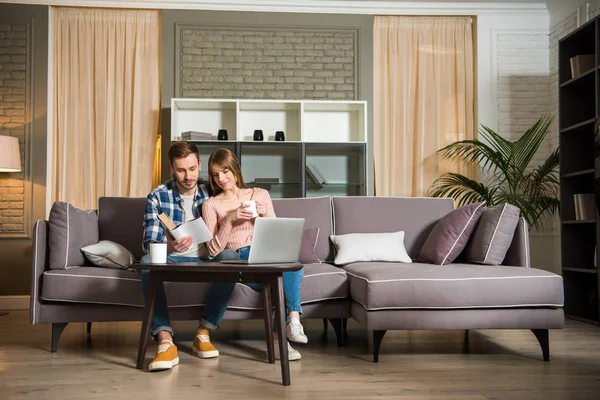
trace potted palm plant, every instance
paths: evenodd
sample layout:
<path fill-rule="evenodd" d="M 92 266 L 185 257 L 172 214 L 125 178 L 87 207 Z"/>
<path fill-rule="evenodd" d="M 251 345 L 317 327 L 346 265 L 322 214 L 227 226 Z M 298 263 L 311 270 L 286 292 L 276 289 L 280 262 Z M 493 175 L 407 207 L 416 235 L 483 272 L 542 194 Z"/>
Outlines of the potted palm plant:
<path fill-rule="evenodd" d="M 434 197 L 453 197 L 459 206 L 478 201 L 485 201 L 487 206 L 492 206 L 508 203 L 518 207 L 529 226 L 539 228 L 545 225 L 559 208 L 559 177 L 558 179 L 559 152 L 557 148 L 540 166 L 529 166 L 532 160 L 550 129 L 552 122 L 551 117 L 543 116 L 516 141 L 509 141 L 488 127 L 482 126 L 479 131 L 481 140 L 466 140 L 453 143 L 437 151 L 439 155 L 448 159 L 478 164 L 489 175 L 484 182 L 478 182 L 458 173 L 446 173 L 435 180 L 430 187 L 429 194 Z"/>

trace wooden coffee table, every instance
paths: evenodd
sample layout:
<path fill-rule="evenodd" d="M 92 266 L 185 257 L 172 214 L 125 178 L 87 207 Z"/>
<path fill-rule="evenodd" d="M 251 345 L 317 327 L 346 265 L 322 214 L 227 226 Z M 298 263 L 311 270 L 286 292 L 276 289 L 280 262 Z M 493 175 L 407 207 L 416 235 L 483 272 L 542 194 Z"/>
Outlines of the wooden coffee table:
<path fill-rule="evenodd" d="M 136 369 L 142 369 L 144 362 L 154 307 L 154 301 L 157 289 L 161 283 L 166 281 L 177 282 L 233 282 L 258 283 L 263 285 L 263 304 L 265 329 L 267 340 L 268 363 L 275 363 L 274 352 L 274 342 L 272 320 L 272 297 L 274 297 L 278 317 L 276 321 L 278 331 L 285 339 L 285 308 L 282 275 L 283 272 L 293 272 L 301 269 L 304 265 L 295 263 L 274 265 L 270 264 L 257 265 L 229 264 L 217 262 L 199 262 L 197 263 L 149 264 L 135 263 L 131 267 L 137 270 L 149 270 L 149 276 L 143 321 L 141 330 Z M 290 386 L 289 360 L 286 340 L 279 340 L 280 359 L 283 385 Z"/>

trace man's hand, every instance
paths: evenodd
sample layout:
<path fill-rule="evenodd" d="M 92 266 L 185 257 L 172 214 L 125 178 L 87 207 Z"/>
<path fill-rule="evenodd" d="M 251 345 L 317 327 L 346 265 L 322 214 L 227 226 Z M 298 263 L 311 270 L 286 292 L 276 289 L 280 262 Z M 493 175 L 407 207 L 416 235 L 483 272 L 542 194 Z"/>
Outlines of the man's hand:
<path fill-rule="evenodd" d="M 260 216 L 264 216 L 266 214 L 267 210 L 267 205 L 264 203 L 260 202 L 256 202 L 256 206 L 257 212 Z"/>
<path fill-rule="evenodd" d="M 169 254 L 175 252 L 181 253 L 188 250 L 193 244 L 193 240 L 192 236 L 185 236 L 181 238 L 176 240 L 168 233 L 167 236 L 167 253 Z"/>

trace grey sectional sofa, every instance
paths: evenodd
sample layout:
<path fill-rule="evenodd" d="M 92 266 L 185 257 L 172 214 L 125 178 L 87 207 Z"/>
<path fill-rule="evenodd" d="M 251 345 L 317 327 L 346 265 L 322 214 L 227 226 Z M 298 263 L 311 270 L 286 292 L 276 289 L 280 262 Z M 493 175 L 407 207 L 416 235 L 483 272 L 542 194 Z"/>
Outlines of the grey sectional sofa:
<path fill-rule="evenodd" d="M 542 347 L 544 360 L 549 361 L 548 329 L 563 329 L 563 285 L 561 276 L 530 267 L 528 233 L 522 220 L 518 225 L 511 245 L 502 265 L 496 266 L 457 263 L 443 266 L 419 263 L 405 264 L 389 262 L 356 262 L 341 267 L 333 265 L 334 255 L 329 236 L 333 234 L 392 232 L 405 230 L 405 246 L 410 256 L 414 258 L 437 221 L 453 209 L 452 199 L 364 197 L 317 197 L 319 198 L 274 199 L 275 213 L 281 217 L 302 217 L 306 219 L 305 228 L 321 228 L 315 251 L 323 263 L 305 265 L 305 275 L 302 285 L 303 318 L 317 318 L 331 321 L 341 346 L 345 319 L 353 318 L 371 334 L 373 339 L 373 361 L 377 361 L 381 342 L 386 330 L 447 329 L 531 329 Z M 49 236 L 48 221 L 39 220 L 35 226 L 31 302 L 31 324 L 52 323 L 52 351 L 56 351 L 61 332 L 70 322 L 87 322 L 102 321 L 137 321 L 142 319 L 143 301 L 139 276 L 134 272 L 83 265 L 65 269 L 49 269 Z M 100 198 L 97 218 L 99 239 L 117 242 L 127 248 L 139 259 L 143 256 L 141 244 L 145 198 Z M 208 283 L 167 283 L 166 288 L 172 320 L 194 320 L 200 317 Z M 260 294 L 238 283 L 224 319 L 262 319 Z"/>

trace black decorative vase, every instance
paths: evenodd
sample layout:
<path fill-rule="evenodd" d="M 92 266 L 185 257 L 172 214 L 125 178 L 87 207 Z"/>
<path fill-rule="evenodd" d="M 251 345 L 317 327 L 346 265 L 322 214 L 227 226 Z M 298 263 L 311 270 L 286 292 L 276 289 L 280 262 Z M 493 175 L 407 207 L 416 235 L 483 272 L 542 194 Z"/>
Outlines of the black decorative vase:
<path fill-rule="evenodd" d="M 285 141 L 285 135 L 283 131 L 276 131 L 275 136 L 275 141 Z"/>
<path fill-rule="evenodd" d="M 254 130 L 253 139 L 255 141 L 262 141 L 264 140 L 263 131 L 261 130 Z"/>
<path fill-rule="evenodd" d="M 219 129 L 218 132 L 217 139 L 220 140 L 228 140 L 228 133 L 226 129 Z"/>

